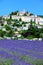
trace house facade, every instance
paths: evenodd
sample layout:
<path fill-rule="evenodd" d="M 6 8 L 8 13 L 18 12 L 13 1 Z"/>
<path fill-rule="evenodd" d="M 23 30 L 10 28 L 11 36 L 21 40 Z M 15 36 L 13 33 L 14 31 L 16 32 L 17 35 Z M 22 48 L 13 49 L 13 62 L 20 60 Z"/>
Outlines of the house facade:
<path fill-rule="evenodd" d="M 20 12 L 17 13 L 20 15 L 12 15 L 11 18 L 14 20 L 15 19 L 19 20 L 21 18 L 22 21 L 26 22 L 30 22 L 31 20 L 36 22 L 36 24 L 38 24 L 42 25 L 43 23 L 43 18 L 36 16 L 38 15 L 33 15 L 29 16 L 30 13 L 27 14 L 27 12 L 24 10 Z M 10 19 L 10 16 L 11 15 L 7 16 L 3 16 L 4 19 Z M 27 15 L 28 16 L 24 16 L 22 15 L 26 13 Z"/>

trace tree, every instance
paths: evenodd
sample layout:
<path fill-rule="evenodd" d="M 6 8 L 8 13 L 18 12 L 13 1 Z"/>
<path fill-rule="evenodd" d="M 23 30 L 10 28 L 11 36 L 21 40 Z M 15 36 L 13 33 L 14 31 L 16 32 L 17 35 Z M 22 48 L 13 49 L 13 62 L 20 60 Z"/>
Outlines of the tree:
<path fill-rule="evenodd" d="M 33 22 L 31 19 L 30 24 L 30 25 L 28 29 L 25 33 L 22 33 L 23 36 L 26 37 L 29 35 L 29 36 L 32 35 L 37 38 L 41 37 L 40 36 L 40 32 L 37 26 L 35 26 L 35 22 Z M 32 24 L 34 23 L 34 25 Z"/>
<path fill-rule="evenodd" d="M 22 21 L 21 17 L 19 20 L 20 21 Z"/>
<path fill-rule="evenodd" d="M 30 24 L 30 29 L 33 25 L 33 23 L 31 19 Z"/>
<path fill-rule="evenodd" d="M 12 24 L 11 23 L 11 19 L 6 19 L 8 25 Z"/>
<path fill-rule="evenodd" d="M 35 15 L 33 13 L 29 13 L 31 14 L 29 16 Z"/>
<path fill-rule="evenodd" d="M 1 30 L 0 31 L 0 37 L 2 37 L 3 38 L 6 33 L 5 31 Z"/>
<path fill-rule="evenodd" d="M 18 15 L 16 14 L 20 11 L 17 10 L 17 11 L 11 13 L 10 15 Z"/>
<path fill-rule="evenodd" d="M 2 17 L 0 17 L 0 20 L 2 20 Z"/>
<path fill-rule="evenodd" d="M 24 12 L 23 16 L 27 16 L 26 12 L 25 14 Z"/>
<path fill-rule="evenodd" d="M 8 37 L 10 37 L 14 36 L 14 31 L 12 30 L 10 30 L 8 34 Z"/>

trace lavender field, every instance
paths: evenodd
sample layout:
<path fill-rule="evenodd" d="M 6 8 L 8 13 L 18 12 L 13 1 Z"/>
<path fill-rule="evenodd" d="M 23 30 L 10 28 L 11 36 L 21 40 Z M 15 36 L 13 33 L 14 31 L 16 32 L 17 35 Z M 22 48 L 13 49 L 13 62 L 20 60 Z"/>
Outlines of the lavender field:
<path fill-rule="evenodd" d="M 36 41 L 22 40 L 0 40 L 0 65 L 43 65 L 43 41 Z"/>

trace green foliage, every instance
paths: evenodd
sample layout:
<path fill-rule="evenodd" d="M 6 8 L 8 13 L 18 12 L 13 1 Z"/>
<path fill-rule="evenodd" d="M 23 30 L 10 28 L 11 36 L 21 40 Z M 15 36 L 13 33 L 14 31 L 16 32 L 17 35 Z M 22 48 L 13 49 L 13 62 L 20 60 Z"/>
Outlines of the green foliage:
<path fill-rule="evenodd" d="M 16 14 L 20 11 L 17 10 L 17 11 L 11 13 L 10 15 L 18 15 Z"/>
<path fill-rule="evenodd" d="M 21 37 L 19 38 L 24 39 L 24 38 L 27 38 L 27 39 L 32 39 L 32 38 L 40 38 L 41 37 L 42 38 L 43 37 L 43 28 L 40 29 L 40 28 L 37 27 L 35 21 L 32 21 L 32 20 L 31 21 L 27 23 L 27 22 L 22 21 L 20 17 L 19 21 L 17 19 L 12 20 L 11 18 L 10 19 L 6 19 L 7 22 L 7 24 L 5 25 L 2 22 L 1 20 L 2 20 L 2 17 L 0 17 L 0 21 L 1 21 L 1 29 L 3 29 L 3 26 L 6 29 L 6 31 L 0 30 L 0 37 L 3 37 L 6 36 L 6 37 L 12 37 L 13 36 L 14 37 L 14 32 L 19 30 L 17 28 L 20 28 L 21 27 L 22 28 L 23 26 L 26 26 L 26 24 L 29 24 L 30 23 L 28 30 L 21 30 L 19 32 L 21 34 Z M 12 15 L 12 14 L 17 14 L 18 11 L 14 12 L 11 14 Z M 27 32 L 27 36 L 23 36 L 23 34 L 26 35 Z M 16 37 L 16 39 L 19 39 Z M 3 19 L 3 20 L 5 20 Z M 22 34 L 22 33 L 24 33 Z M 29 33 L 31 33 L 29 34 Z M 26 15 L 26 14 L 25 14 Z M 16 29 L 15 29 L 16 28 Z"/>
<path fill-rule="evenodd" d="M 40 32 L 38 28 L 33 26 L 31 27 L 30 28 L 30 33 L 36 37 L 37 38 L 41 37 L 40 36 Z M 28 31 L 29 31 L 29 30 L 28 29 Z"/>
<path fill-rule="evenodd" d="M 24 36 L 20 35 L 22 36 L 18 37 L 20 39 L 24 39 Z"/>
<path fill-rule="evenodd" d="M 2 20 L 2 17 L 0 17 L 0 20 Z"/>
<path fill-rule="evenodd" d="M 29 32 L 37 38 L 41 37 L 40 36 L 40 32 L 38 28 L 39 27 L 34 26 L 37 24 L 34 22 L 33 23 L 31 19 L 30 24 L 30 29 L 29 27 L 28 31 L 31 31 Z M 33 24 L 34 24 L 34 25 L 33 26 Z"/>
<path fill-rule="evenodd" d="M 21 57 L 20 58 L 26 62 L 32 64 L 33 62 L 33 57 L 28 55 L 21 55 Z"/>
<path fill-rule="evenodd" d="M 37 59 L 34 61 L 34 65 L 43 65 L 43 60 L 41 59 Z"/>
<path fill-rule="evenodd" d="M 13 28 L 14 26 L 18 27 L 21 27 L 23 25 L 19 23 L 21 22 L 16 20 L 15 20 L 13 24 Z"/>
<path fill-rule="evenodd" d="M 6 19 L 8 25 L 10 25 L 12 20 L 10 19 Z"/>
<path fill-rule="evenodd" d="M 25 14 L 24 12 L 23 16 L 27 16 L 26 12 Z"/>
<path fill-rule="evenodd" d="M 42 18 L 43 18 L 43 15 L 36 15 L 38 16 Z"/>
<path fill-rule="evenodd" d="M 5 25 L 6 30 L 11 30 L 12 29 L 9 25 Z"/>
<path fill-rule="evenodd" d="M 0 31 L 0 37 L 4 37 L 4 36 L 6 32 L 1 30 Z"/>
<path fill-rule="evenodd" d="M 21 55 L 21 59 L 24 60 L 25 60 L 26 55 L 25 57 L 25 55 Z"/>
<path fill-rule="evenodd" d="M 29 13 L 31 14 L 29 16 L 35 15 L 33 13 Z"/>
<path fill-rule="evenodd" d="M 23 31 L 22 33 L 23 33 L 24 36 L 26 36 L 26 38 L 28 38 L 28 39 L 32 39 L 32 38 L 40 38 L 40 32 L 37 26 L 36 26 L 36 23 L 34 21 L 31 20 L 30 22 L 30 25 L 27 31 Z M 23 24 L 26 23 L 24 22 Z M 34 24 L 34 25 L 33 25 Z M 27 35 L 27 36 L 26 36 Z"/>
<path fill-rule="evenodd" d="M 27 22 L 22 21 L 22 25 L 25 24 L 27 24 Z"/>
<path fill-rule="evenodd" d="M 30 39 L 32 39 L 36 37 L 33 35 L 29 35 L 25 38 Z"/>
<path fill-rule="evenodd" d="M 31 20 L 30 23 L 30 27 L 35 26 L 36 26 L 36 22 Z M 34 25 L 33 26 L 33 24 L 34 24 Z"/>
<path fill-rule="evenodd" d="M 19 20 L 20 21 L 22 21 L 21 17 Z"/>
<path fill-rule="evenodd" d="M 27 30 L 21 30 L 19 33 L 21 34 L 27 32 Z"/>

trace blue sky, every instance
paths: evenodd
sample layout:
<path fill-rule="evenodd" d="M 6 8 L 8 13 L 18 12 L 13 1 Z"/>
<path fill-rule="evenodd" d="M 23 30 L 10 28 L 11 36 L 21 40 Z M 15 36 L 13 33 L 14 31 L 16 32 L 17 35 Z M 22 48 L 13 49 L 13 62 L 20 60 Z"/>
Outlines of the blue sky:
<path fill-rule="evenodd" d="M 11 13 L 13 11 L 19 10 L 20 11 L 24 9 L 26 9 L 26 11 L 31 12 L 38 15 L 43 15 L 43 0 L 0 0 L 0 15 L 7 15 Z"/>

